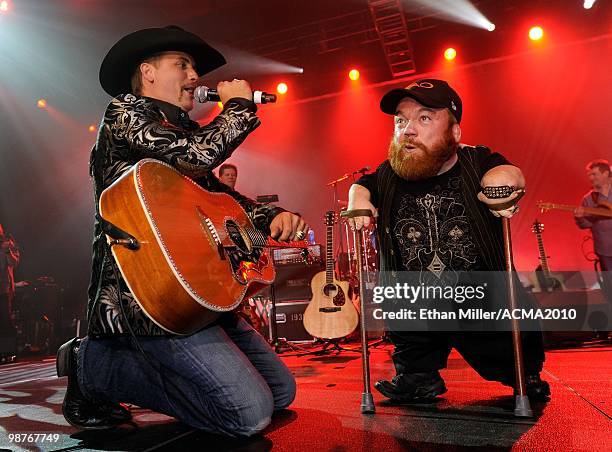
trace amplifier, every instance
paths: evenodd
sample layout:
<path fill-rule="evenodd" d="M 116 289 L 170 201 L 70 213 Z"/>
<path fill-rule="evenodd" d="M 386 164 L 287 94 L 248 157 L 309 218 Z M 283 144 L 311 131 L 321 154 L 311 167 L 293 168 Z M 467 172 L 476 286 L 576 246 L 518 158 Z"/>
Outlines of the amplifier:
<path fill-rule="evenodd" d="M 310 301 L 293 301 L 291 302 L 276 303 L 276 318 L 277 334 L 278 338 L 282 338 L 290 342 L 311 342 L 315 339 L 305 330 L 303 322 L 303 317 L 305 310 Z M 271 326 L 270 328 L 270 338 L 272 339 Z"/>
<path fill-rule="evenodd" d="M 585 341 L 594 339 L 599 333 L 608 332 L 612 329 L 612 307 L 606 300 L 604 295 L 600 289 L 590 290 L 583 290 L 576 289 L 571 290 L 548 292 L 538 292 L 533 294 L 537 302 L 538 307 L 545 308 L 574 309 L 577 317 L 573 320 L 555 319 L 541 320 L 545 345 L 551 346 L 557 343 L 572 341 Z"/>
<path fill-rule="evenodd" d="M 324 269 L 324 265 L 320 262 L 309 265 L 303 263 L 290 265 L 286 264 L 276 267 L 276 278 L 274 282 L 274 293 L 276 302 L 298 300 L 310 300 L 312 297 L 312 292 L 310 284 L 312 279 L 316 274 Z M 270 288 L 268 287 L 259 293 L 265 298 L 271 298 Z"/>
<path fill-rule="evenodd" d="M 304 264 L 304 260 L 302 256 L 302 249 L 298 248 L 278 248 L 273 250 L 273 260 L 275 267 L 286 265 Z M 308 263 L 314 265 L 319 265 L 322 261 L 322 245 L 318 244 L 316 245 L 308 245 Z"/>

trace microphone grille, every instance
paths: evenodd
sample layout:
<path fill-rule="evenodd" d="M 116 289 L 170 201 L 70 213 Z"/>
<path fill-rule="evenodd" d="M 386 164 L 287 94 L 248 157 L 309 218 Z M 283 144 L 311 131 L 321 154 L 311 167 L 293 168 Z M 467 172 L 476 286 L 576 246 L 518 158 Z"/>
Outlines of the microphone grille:
<path fill-rule="evenodd" d="M 205 86 L 199 86 L 194 89 L 194 98 L 197 102 L 201 103 L 205 103 L 208 102 L 208 88 Z"/>

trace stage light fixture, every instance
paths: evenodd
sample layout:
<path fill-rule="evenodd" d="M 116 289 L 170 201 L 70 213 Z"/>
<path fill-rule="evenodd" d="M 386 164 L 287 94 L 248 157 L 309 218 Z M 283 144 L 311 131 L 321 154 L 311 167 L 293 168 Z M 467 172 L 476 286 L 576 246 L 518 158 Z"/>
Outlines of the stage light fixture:
<path fill-rule="evenodd" d="M 491 23 L 490 22 L 487 26 L 487 30 L 491 32 L 495 30 L 496 27 L 495 24 Z"/>
<path fill-rule="evenodd" d="M 286 83 L 279 83 L 277 86 L 277 92 L 280 94 L 286 94 L 288 90 L 288 87 Z"/>
<path fill-rule="evenodd" d="M 596 0 L 585 0 L 583 4 L 583 7 L 586 9 L 591 9 L 594 4 Z"/>
<path fill-rule="evenodd" d="M 47 102 L 46 100 L 41 98 L 37 102 L 37 107 L 42 109 L 46 108 L 47 104 Z"/>
<path fill-rule="evenodd" d="M 359 70 L 355 69 L 351 69 L 348 74 L 350 79 L 354 81 L 358 80 L 360 78 L 360 74 Z"/>
<path fill-rule="evenodd" d="M 539 26 L 533 26 L 529 31 L 529 38 L 534 41 L 536 41 L 542 39 L 544 33 L 542 28 Z"/>
<path fill-rule="evenodd" d="M 455 49 L 453 48 L 447 48 L 444 53 L 444 58 L 449 61 L 454 60 L 456 57 L 457 53 Z"/>
<path fill-rule="evenodd" d="M 9 8 L 9 4 L 8 0 L 4 0 L 0 1 L 0 12 L 3 13 L 8 12 Z"/>
<path fill-rule="evenodd" d="M 96 126 L 92 124 L 88 126 L 88 131 L 92 133 L 96 131 Z"/>

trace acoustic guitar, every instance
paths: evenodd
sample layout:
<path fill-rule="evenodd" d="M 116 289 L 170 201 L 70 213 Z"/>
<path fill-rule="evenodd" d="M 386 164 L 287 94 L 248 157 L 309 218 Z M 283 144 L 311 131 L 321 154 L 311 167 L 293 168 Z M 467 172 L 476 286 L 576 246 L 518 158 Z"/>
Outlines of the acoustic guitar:
<path fill-rule="evenodd" d="M 545 251 L 542 235 L 544 228 L 544 224 L 540 223 L 536 218 L 532 227 L 532 232 L 536 235 L 538 246 L 540 264 L 535 271 L 535 276 L 532 280 L 534 287 L 533 292 L 548 292 L 560 290 L 565 290 L 563 275 L 551 273 L 548 263 L 548 257 Z"/>
<path fill-rule="evenodd" d="M 325 339 L 336 339 L 344 337 L 354 331 L 358 324 L 358 314 L 349 296 L 349 282 L 336 280 L 334 273 L 333 244 L 333 230 L 336 219 L 335 211 L 328 211 L 325 216 L 326 232 L 326 270 L 316 274 L 311 281 L 311 286 L 313 297 L 305 310 L 303 319 L 305 330 L 314 337 Z"/>
<path fill-rule="evenodd" d="M 254 228 L 247 214 L 234 198 L 226 194 L 208 192 L 167 164 L 151 159 L 143 159 L 101 193 L 99 208 L 101 217 L 134 238 L 137 246 L 112 246 L 112 252 L 122 275 L 140 307 L 161 328 L 174 334 L 191 334 L 214 321 L 221 313 L 235 309 L 245 297 L 252 296 L 275 279 L 275 271 L 267 247 L 308 248 L 306 241 L 279 243 Z"/>

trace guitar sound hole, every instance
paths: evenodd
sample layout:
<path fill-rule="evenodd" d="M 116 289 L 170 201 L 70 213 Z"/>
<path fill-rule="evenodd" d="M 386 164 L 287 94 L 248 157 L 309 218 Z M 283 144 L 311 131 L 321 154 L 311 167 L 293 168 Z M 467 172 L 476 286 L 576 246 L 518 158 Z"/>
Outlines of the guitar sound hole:
<path fill-rule="evenodd" d="M 332 297 L 334 306 L 343 306 L 345 303 L 345 298 L 344 293 L 341 288 L 334 284 L 325 285 L 323 290 L 325 295 L 328 297 Z"/>
<path fill-rule="evenodd" d="M 325 295 L 326 296 L 330 297 L 334 297 L 338 291 L 338 289 L 336 285 L 332 284 L 328 284 L 324 286 L 323 291 Z"/>
<path fill-rule="evenodd" d="M 231 241 L 233 242 L 237 249 L 246 254 L 250 254 L 252 251 L 252 244 L 248 239 L 243 233 L 238 225 L 232 220 L 226 220 L 225 225 L 226 229 Z"/>

